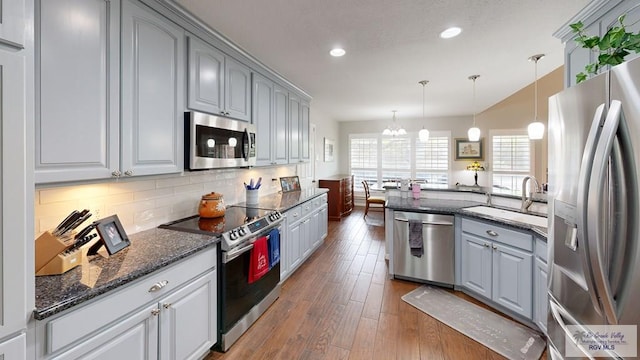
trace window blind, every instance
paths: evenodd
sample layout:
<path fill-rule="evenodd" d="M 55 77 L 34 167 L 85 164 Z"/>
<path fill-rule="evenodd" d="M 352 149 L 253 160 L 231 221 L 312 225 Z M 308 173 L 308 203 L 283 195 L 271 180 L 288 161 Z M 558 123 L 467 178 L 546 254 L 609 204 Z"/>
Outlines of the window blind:
<path fill-rule="evenodd" d="M 527 135 L 521 134 L 505 134 L 503 135 L 496 135 L 492 136 L 492 147 L 493 183 L 494 187 L 510 190 L 520 191 L 522 179 L 531 171 L 532 157 L 532 151 L 530 141 Z"/>

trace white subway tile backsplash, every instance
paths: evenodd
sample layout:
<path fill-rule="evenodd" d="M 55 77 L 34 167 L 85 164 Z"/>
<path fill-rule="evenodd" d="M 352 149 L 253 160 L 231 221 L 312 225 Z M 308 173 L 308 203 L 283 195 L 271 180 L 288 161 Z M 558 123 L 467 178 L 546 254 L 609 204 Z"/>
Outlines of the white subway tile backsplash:
<path fill-rule="evenodd" d="M 103 183 L 74 185 L 36 189 L 35 219 L 34 224 L 36 234 L 54 227 L 72 210 L 90 209 L 94 215 L 90 219 L 91 221 L 117 214 L 127 233 L 130 234 L 158 226 L 163 223 L 196 214 L 201 196 L 212 191 L 223 193 L 226 206 L 246 201 L 243 182 L 263 177 L 260 195 L 263 196 L 280 191 L 279 183 L 270 179 L 286 176 L 311 173 L 308 171 L 303 172 L 294 165 L 277 167 L 245 169 L 228 169 L 187 172 L 181 174 L 107 180 Z M 301 176 L 301 184 L 310 184 L 310 180 Z"/>

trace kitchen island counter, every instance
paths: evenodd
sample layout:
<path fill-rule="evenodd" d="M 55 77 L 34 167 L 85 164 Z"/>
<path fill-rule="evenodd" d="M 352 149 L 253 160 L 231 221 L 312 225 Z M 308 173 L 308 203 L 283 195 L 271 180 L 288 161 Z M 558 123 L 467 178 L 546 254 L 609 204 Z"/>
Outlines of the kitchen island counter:
<path fill-rule="evenodd" d="M 40 276 L 36 277 L 35 284 L 36 301 L 33 315 L 36 320 L 41 320 L 87 301 L 124 285 L 185 258 L 195 254 L 218 243 L 219 238 L 208 235 L 193 234 L 171 230 L 155 228 L 130 235 L 131 245 L 116 254 L 106 257 L 104 249 L 96 255 L 83 257 L 82 265 L 60 275 Z"/>

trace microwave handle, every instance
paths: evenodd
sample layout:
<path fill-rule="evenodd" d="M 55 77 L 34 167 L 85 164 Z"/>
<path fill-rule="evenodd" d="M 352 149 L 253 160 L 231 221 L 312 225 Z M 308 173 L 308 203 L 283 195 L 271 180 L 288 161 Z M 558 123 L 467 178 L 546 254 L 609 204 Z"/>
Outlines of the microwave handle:
<path fill-rule="evenodd" d="M 252 146 L 251 141 L 251 137 L 248 129 L 244 130 L 243 138 L 242 155 L 245 161 L 249 161 L 249 158 L 250 150 Z"/>

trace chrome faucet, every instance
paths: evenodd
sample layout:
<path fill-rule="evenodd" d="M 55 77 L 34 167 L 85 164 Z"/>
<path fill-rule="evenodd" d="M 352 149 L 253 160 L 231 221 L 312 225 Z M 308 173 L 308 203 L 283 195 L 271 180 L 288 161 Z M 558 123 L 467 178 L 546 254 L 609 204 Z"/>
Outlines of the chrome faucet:
<path fill-rule="evenodd" d="M 487 192 L 485 193 L 486 197 L 486 205 L 488 206 L 492 206 L 492 198 L 491 193 Z"/>
<path fill-rule="evenodd" d="M 526 212 L 533 202 L 533 194 L 539 192 L 539 188 L 540 186 L 538 180 L 534 176 L 528 175 L 524 177 L 522 184 L 522 200 L 521 211 Z M 532 180 L 533 184 L 530 190 L 529 195 L 529 199 L 527 199 L 526 192 L 526 186 L 528 180 Z"/>

